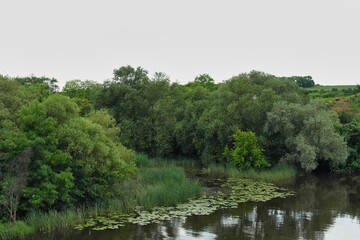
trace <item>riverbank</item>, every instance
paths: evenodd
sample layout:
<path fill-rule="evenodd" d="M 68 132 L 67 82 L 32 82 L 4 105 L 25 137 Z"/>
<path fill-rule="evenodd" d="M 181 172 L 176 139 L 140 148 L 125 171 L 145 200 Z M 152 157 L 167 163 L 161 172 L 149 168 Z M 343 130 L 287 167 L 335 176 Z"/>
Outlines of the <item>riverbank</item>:
<path fill-rule="evenodd" d="M 191 198 L 200 198 L 203 194 L 202 188 L 199 181 L 186 178 L 184 169 L 171 163 L 162 163 L 161 167 L 152 164 L 146 167 L 140 167 L 137 177 L 120 185 L 119 188 L 121 195 L 117 198 L 107 202 L 100 202 L 92 206 L 86 206 L 62 211 L 34 212 L 30 213 L 23 221 L 19 221 L 15 224 L 8 223 L 0 224 L 0 239 L 23 238 L 27 236 L 38 232 L 47 233 L 54 231 L 61 231 L 72 228 L 76 225 L 85 223 L 87 219 L 109 214 L 110 213 L 128 213 L 133 211 L 137 205 L 145 209 L 152 208 L 156 206 L 169 206 L 185 202 Z"/>
<path fill-rule="evenodd" d="M 82 226 L 80 229 L 88 227 L 94 222 L 88 220 L 106 216 L 130 214 L 136 209 L 150 210 L 156 207 L 173 207 L 182 203 L 188 203 L 190 199 L 199 199 L 204 196 L 205 184 L 202 179 L 194 175 L 189 178 L 189 174 L 185 174 L 185 169 L 193 171 L 209 179 L 221 179 L 221 185 L 227 179 L 231 179 L 233 184 L 243 178 L 277 183 L 287 181 L 296 177 L 296 169 L 291 167 L 281 167 L 260 171 L 240 171 L 235 168 L 230 166 L 212 165 L 205 167 L 198 166 L 198 162 L 190 159 L 184 159 L 170 160 L 158 158 L 153 160 L 145 155 L 138 154 L 136 160 L 139 170 L 137 177 L 119 186 L 119 189 L 122 194 L 117 198 L 106 202 L 100 202 L 92 206 L 84 206 L 80 208 L 69 209 L 65 211 L 33 212 L 28 215 L 23 221 L 19 221 L 15 224 L 0 224 L 0 239 L 24 238 L 35 233 L 49 233 L 55 231 L 60 232 L 72 229 L 76 226 Z M 222 186 L 218 185 L 216 189 L 226 188 L 230 186 Z M 251 199 L 249 195 L 245 200 Z M 199 181 L 203 181 L 202 185 Z"/>
<path fill-rule="evenodd" d="M 251 170 L 240 170 L 233 166 L 229 165 L 225 166 L 216 164 L 211 164 L 205 168 L 204 167 L 204 172 L 210 175 L 214 175 L 225 176 L 235 178 L 239 178 L 252 179 L 254 180 L 268 182 L 277 184 L 292 181 L 296 177 L 298 173 L 295 167 L 288 165 L 276 166 L 276 167 L 259 170 L 249 169 Z"/>

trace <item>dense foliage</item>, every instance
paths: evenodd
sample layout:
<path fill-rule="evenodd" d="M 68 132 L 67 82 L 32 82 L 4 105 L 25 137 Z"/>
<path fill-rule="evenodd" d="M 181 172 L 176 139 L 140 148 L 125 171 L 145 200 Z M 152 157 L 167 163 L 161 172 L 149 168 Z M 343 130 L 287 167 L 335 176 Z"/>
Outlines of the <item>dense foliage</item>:
<path fill-rule="evenodd" d="M 15 221 L 17 212 L 22 216 L 34 210 L 59 210 L 69 207 L 87 205 L 100 201 L 123 196 L 121 185 L 137 170 L 134 164 L 134 150 L 151 156 L 164 157 L 184 156 L 198 159 L 202 164 L 217 163 L 224 164 L 229 162 L 241 169 L 260 168 L 290 163 L 308 172 L 320 167 L 335 170 L 351 170 L 360 168 L 359 121 L 356 113 L 338 110 L 341 120 L 329 104 L 321 100 L 310 100 L 312 94 L 303 90 L 315 85 L 311 77 L 279 77 L 255 71 L 238 75 L 218 84 L 207 74 L 201 74 L 192 81 L 184 85 L 172 82 L 165 73 L 156 73 L 151 78 L 145 68 L 126 66 L 114 70 L 114 78 L 101 84 L 91 81 L 72 80 L 68 81 L 60 93 L 55 79 L 40 77 L 12 78 L 0 76 L 0 200 L 0 218 Z M 6 209 L 12 202 L 17 209 Z"/>
<path fill-rule="evenodd" d="M 234 139 L 233 146 L 231 149 L 227 146 L 225 147 L 225 151 L 224 153 L 228 160 L 228 161 L 232 163 L 239 168 L 243 170 L 253 169 L 267 167 L 270 165 L 265 159 L 262 148 L 258 144 L 256 136 L 253 132 L 244 132 L 237 130 L 233 137 Z"/>
<path fill-rule="evenodd" d="M 312 171 L 320 164 L 335 168 L 342 164 L 344 164 L 348 156 L 346 144 L 340 134 L 336 132 L 335 128 L 338 123 L 337 116 L 327 111 L 326 106 L 324 102 L 316 100 L 304 105 L 293 103 L 280 102 L 276 103 L 272 111 L 267 114 L 267 122 L 265 126 L 265 131 L 268 141 L 268 153 L 270 153 L 282 162 L 299 163 L 301 167 L 307 171 Z"/>
<path fill-rule="evenodd" d="M 72 206 L 77 206 L 114 197 L 118 192 L 115 186 L 121 183 L 133 172 L 135 168 L 129 155 L 134 155 L 121 145 L 118 139 L 118 129 L 113 119 L 106 111 L 92 112 L 85 117 L 79 116 L 79 108 L 75 101 L 65 96 L 51 92 L 47 95 L 39 94 L 37 99 L 30 100 L 34 95 L 26 86 L 17 84 L 14 80 L 1 77 L 0 82 L 0 160 L 1 202 L 3 206 L 13 206 L 17 209 L 9 209 L 11 219 L 15 221 L 18 208 L 22 214 L 35 210 L 62 209 Z M 25 174 L 24 169 L 29 169 L 29 174 Z M 25 179 L 20 178 L 25 175 Z"/>
<path fill-rule="evenodd" d="M 306 88 L 310 88 L 315 86 L 315 82 L 312 78 L 311 76 L 294 76 L 289 78 L 289 79 L 293 80 L 299 87 Z"/>

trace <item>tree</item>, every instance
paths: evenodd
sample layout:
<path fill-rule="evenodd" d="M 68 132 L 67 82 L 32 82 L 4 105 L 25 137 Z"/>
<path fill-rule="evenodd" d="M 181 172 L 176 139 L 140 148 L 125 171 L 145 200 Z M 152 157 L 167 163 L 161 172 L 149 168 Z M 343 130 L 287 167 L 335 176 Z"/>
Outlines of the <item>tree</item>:
<path fill-rule="evenodd" d="M 120 183 L 129 176 L 132 166 L 126 163 L 121 157 L 121 152 L 122 148 L 108 137 L 108 134 L 104 131 L 103 127 L 90 121 L 90 119 L 78 118 L 73 118 L 63 125 L 58 137 L 58 148 L 61 150 L 70 154 L 70 159 L 69 166 L 74 179 L 73 188 L 70 193 L 76 202 L 81 203 L 85 203 L 98 201 L 102 199 L 109 199 L 115 196 L 117 192 L 114 188 L 115 184 Z"/>
<path fill-rule="evenodd" d="M 70 97 L 74 99 L 80 110 L 80 114 L 81 116 L 85 116 L 91 112 L 94 108 L 93 104 L 96 100 L 96 98 L 101 89 L 101 84 L 97 83 L 93 81 L 85 80 L 87 81 L 75 80 L 67 81 L 61 92 L 65 95 Z"/>
<path fill-rule="evenodd" d="M 62 93 L 63 93 L 67 96 L 74 98 L 86 99 L 90 101 L 94 101 L 94 96 L 101 88 L 101 84 L 97 83 L 98 82 L 88 80 L 84 81 L 78 80 L 72 80 L 67 82 L 66 83 L 64 87 L 63 86 Z"/>
<path fill-rule="evenodd" d="M 97 113 L 91 113 L 85 118 L 78 115 L 79 110 L 74 100 L 59 94 L 53 94 L 42 102 L 34 101 L 27 106 L 23 106 L 19 111 L 17 121 L 21 130 L 25 132 L 33 148 L 33 155 L 30 168 L 29 184 L 24 190 L 24 209 L 29 210 L 46 210 L 50 208 L 60 209 L 66 207 L 88 203 L 114 196 L 117 192 L 115 185 L 124 181 L 134 169 L 131 160 L 124 161 L 121 156 L 130 156 L 117 140 L 116 136 L 118 131 L 111 117 L 103 111 L 101 116 Z"/>
<path fill-rule="evenodd" d="M 16 82 L 23 86 L 26 91 L 32 96 L 32 99 L 36 99 L 40 100 L 44 99 L 49 96 L 53 93 L 57 92 L 60 89 L 57 85 L 57 80 L 53 78 L 43 77 L 29 76 L 31 77 L 18 77 L 14 79 Z"/>
<path fill-rule="evenodd" d="M 6 208 L 8 210 L 10 222 L 16 223 L 17 217 L 17 213 L 20 202 L 20 198 L 27 183 L 27 179 L 29 174 L 29 165 L 30 159 L 32 155 L 32 149 L 28 148 L 19 153 L 8 165 L 7 169 L 5 169 L 5 176 L 2 182 L 2 193 L 0 199 L 0 201 Z"/>
<path fill-rule="evenodd" d="M 252 168 L 261 168 L 271 166 L 266 160 L 263 153 L 264 150 L 259 146 L 256 136 L 253 132 L 244 132 L 238 129 L 233 136 L 234 142 L 232 143 L 232 147 L 226 146 L 224 153 L 228 161 L 236 166 L 240 169 L 245 170 Z"/>
<path fill-rule="evenodd" d="M 42 77 L 31 76 L 29 77 L 16 77 L 14 80 L 22 85 L 28 86 L 39 85 L 43 85 L 49 92 L 54 93 L 57 91 L 58 91 L 59 87 L 57 85 L 58 81 L 54 78 Z"/>
<path fill-rule="evenodd" d="M 272 111 L 267 114 L 267 121 L 265 125 L 264 130 L 267 141 L 267 154 L 275 163 L 280 158 L 280 162 L 297 163 L 306 171 L 311 171 L 315 169 L 320 165 L 334 169 L 340 165 L 345 163 L 348 156 L 348 152 L 346 144 L 343 137 L 336 131 L 336 127 L 339 123 L 337 115 L 329 112 L 325 103 L 320 100 L 313 100 L 308 104 L 304 105 L 296 103 L 288 103 L 283 101 L 276 103 Z"/>
<path fill-rule="evenodd" d="M 206 74 L 202 74 L 197 76 L 196 77 L 193 82 L 189 82 L 186 86 L 191 88 L 193 89 L 197 87 L 203 87 L 211 91 L 213 91 L 217 89 L 217 85 L 216 85 L 214 80 L 210 75 Z"/>
<path fill-rule="evenodd" d="M 233 133 L 238 129 L 254 132 L 261 140 L 263 132 L 263 127 L 266 121 L 266 113 L 272 108 L 274 103 L 280 100 L 285 100 L 291 102 L 300 102 L 305 101 L 299 89 L 291 80 L 281 80 L 274 76 L 260 72 L 252 71 L 252 72 L 236 76 L 220 84 L 218 88 L 210 94 L 208 106 L 204 110 L 198 119 L 196 127 L 193 142 L 203 162 L 218 162 L 225 161 L 223 153 L 225 146 L 231 144 Z"/>
<path fill-rule="evenodd" d="M 2 208 L 0 210 L 5 210 L 0 214 L 0 218 L 4 216 L 6 210 L 8 213 L 10 221 L 15 222 L 17 217 L 17 212 L 22 191 L 26 184 L 27 172 L 27 166 L 28 156 L 31 155 L 30 150 L 30 143 L 25 133 L 17 126 L 16 116 L 17 112 L 22 105 L 26 105 L 30 98 L 23 86 L 21 86 L 14 80 L 0 75 L 0 204 Z"/>
<path fill-rule="evenodd" d="M 11 118 L 13 118 L 20 107 L 29 101 L 31 97 L 26 93 L 25 89 L 12 79 L 0 75 L 0 108 L 5 109 L 9 112 L 8 113 Z"/>
<path fill-rule="evenodd" d="M 149 79 L 147 75 L 148 71 L 140 67 L 134 68 L 128 65 L 129 66 L 123 66 L 113 71 L 114 75 L 114 76 L 113 80 L 118 83 L 122 83 L 130 86 L 135 88 L 140 87 L 147 83 L 148 83 Z"/>
<path fill-rule="evenodd" d="M 182 105 L 178 106 L 177 110 L 178 114 L 177 122 L 175 127 L 175 131 L 176 141 L 179 147 L 180 154 L 187 156 L 194 157 L 198 157 L 198 152 L 196 146 L 200 146 L 203 142 L 194 142 L 195 138 L 200 140 L 200 136 L 198 139 L 196 136 L 201 134 L 198 130 L 198 122 L 200 117 L 206 109 L 210 107 L 209 102 L 210 91 L 208 89 L 201 87 L 192 89 L 188 89 L 184 94 L 184 101 L 181 101 Z M 199 143 L 199 145 L 196 144 Z"/>
<path fill-rule="evenodd" d="M 310 88 L 315 86 L 315 83 L 311 76 L 293 76 L 288 79 L 290 79 L 294 81 L 299 87 L 306 88 Z"/>
<path fill-rule="evenodd" d="M 349 149 L 349 156 L 346 163 L 345 169 L 352 171 L 350 170 L 360 169 L 360 124 L 359 119 L 353 119 L 352 121 L 342 124 L 340 130 L 346 141 Z"/>

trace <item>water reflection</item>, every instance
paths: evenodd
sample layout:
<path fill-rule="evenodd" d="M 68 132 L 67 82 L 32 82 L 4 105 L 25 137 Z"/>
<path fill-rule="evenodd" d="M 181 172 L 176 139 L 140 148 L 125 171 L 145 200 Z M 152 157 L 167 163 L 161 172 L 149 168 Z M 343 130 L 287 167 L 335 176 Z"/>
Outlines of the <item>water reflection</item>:
<path fill-rule="evenodd" d="M 102 239 L 111 240 L 134 239 L 249 239 L 253 240 L 260 239 L 274 239 L 278 240 L 287 239 L 360 239 L 360 176 L 343 177 L 325 176 L 321 177 L 307 176 L 296 179 L 294 183 L 287 187 L 296 190 L 296 195 L 286 199 L 275 199 L 262 203 L 248 203 L 240 204 L 238 208 L 220 210 L 208 216 L 194 216 L 186 218 L 180 218 L 158 224 L 151 224 L 147 226 L 139 226 L 131 224 L 117 230 L 102 231 L 98 232 L 92 231 L 73 232 L 69 235 L 57 235 L 51 239 Z M 49 239 L 50 236 L 40 236 L 40 239 Z"/>

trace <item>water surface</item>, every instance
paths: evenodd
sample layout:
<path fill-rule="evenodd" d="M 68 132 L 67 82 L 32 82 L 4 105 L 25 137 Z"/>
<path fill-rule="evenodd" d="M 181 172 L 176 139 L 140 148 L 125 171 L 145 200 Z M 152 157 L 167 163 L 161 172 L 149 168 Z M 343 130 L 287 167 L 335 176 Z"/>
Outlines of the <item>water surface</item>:
<path fill-rule="evenodd" d="M 129 224 L 116 230 L 94 231 L 87 230 L 81 231 L 72 231 L 51 236 L 38 236 L 34 239 L 48 239 L 61 240 L 74 239 L 78 240 L 93 239 L 112 240 L 135 239 L 253 239 L 272 239 L 276 240 L 289 239 L 324 239 L 345 240 L 360 239 L 360 176 L 347 177 L 325 176 L 304 176 L 298 178 L 286 187 L 295 191 L 296 195 L 285 199 L 274 199 L 267 202 L 256 203 L 252 202 L 240 204 L 237 209 L 222 209 L 208 216 L 196 216 L 177 218 L 156 224 L 151 224 L 144 226 Z"/>

